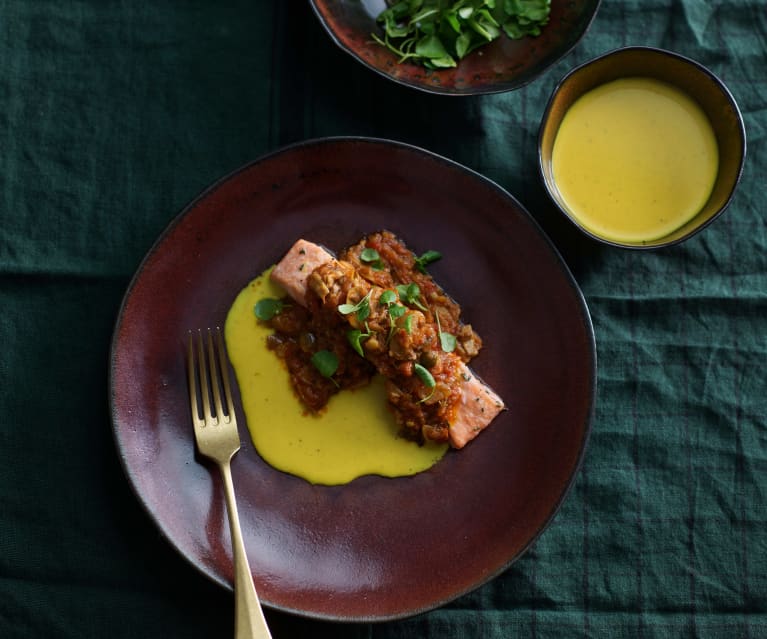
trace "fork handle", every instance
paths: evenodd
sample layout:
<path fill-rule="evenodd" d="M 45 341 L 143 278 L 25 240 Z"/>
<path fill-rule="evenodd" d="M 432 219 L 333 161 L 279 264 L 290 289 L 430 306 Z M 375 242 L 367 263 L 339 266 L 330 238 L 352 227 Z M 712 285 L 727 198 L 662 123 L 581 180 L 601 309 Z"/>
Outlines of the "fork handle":
<path fill-rule="evenodd" d="M 250 569 L 240 526 L 230 466 L 229 462 L 219 464 L 223 480 L 233 549 L 234 579 L 235 609 L 235 639 L 271 639 L 271 637 L 255 587 Z"/>

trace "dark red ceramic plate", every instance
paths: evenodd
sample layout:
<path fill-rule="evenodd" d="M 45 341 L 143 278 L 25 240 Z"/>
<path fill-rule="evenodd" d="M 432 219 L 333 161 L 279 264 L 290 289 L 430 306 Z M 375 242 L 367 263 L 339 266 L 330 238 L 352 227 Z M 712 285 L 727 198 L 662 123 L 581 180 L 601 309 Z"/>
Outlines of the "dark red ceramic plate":
<path fill-rule="evenodd" d="M 445 256 L 429 270 L 463 306 L 465 315 L 487 344 L 472 366 L 505 399 L 509 409 L 462 451 L 451 451 L 431 470 L 409 478 L 363 477 L 341 487 L 316 486 L 267 466 L 252 447 L 241 416 L 243 447 L 232 463 L 246 547 L 257 587 L 265 605 L 314 617 L 341 620 L 382 620 L 406 616 L 438 606 L 492 579 L 510 565 L 546 527 L 567 492 L 584 453 L 595 398 L 595 348 L 591 323 L 582 295 L 557 252 L 528 213 L 505 191 L 477 174 L 450 161 L 411 146 L 373 139 L 347 138 L 312 141 L 290 147 L 248 165 L 210 188 L 173 221 L 146 257 L 127 291 L 115 329 L 111 357 L 111 408 L 116 442 L 125 471 L 138 497 L 171 544 L 205 575 L 228 588 L 232 575 L 230 540 L 218 472 L 196 460 L 185 378 L 184 347 L 188 329 L 222 325 L 231 302 L 249 280 L 278 260 L 298 236 L 339 249 L 371 231 L 386 228 L 401 236 L 416 252 L 437 248 Z"/>
<path fill-rule="evenodd" d="M 414 64 L 399 64 L 397 56 L 375 42 L 370 35 L 374 32 L 383 35 L 374 19 L 386 6 L 386 0 L 310 0 L 312 7 L 326 31 L 337 45 L 368 68 L 398 83 L 431 93 L 454 95 L 489 94 L 516 89 L 528 83 L 568 53 L 586 33 L 598 10 L 600 0 L 571 0 L 567 2 L 552 2 L 549 22 L 538 37 L 512 40 L 503 35 L 479 51 L 465 57 L 456 68 L 430 71 Z"/>

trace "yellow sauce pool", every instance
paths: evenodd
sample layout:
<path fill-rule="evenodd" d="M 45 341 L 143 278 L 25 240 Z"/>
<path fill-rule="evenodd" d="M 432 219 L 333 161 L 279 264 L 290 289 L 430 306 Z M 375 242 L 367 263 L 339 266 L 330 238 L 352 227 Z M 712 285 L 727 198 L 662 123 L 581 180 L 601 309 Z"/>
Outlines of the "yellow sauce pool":
<path fill-rule="evenodd" d="M 280 298 L 285 293 L 268 280 L 269 270 L 251 282 L 236 298 L 227 316 L 225 327 L 225 339 L 229 357 L 236 374 L 248 427 L 255 447 L 264 460 L 277 469 L 302 477 L 312 483 L 330 485 L 346 483 L 362 475 L 373 474 L 391 477 L 411 475 L 428 469 L 444 455 L 448 446 L 431 444 L 420 446 L 397 436 L 398 428 L 392 415 L 387 408 L 383 380 L 378 378 L 368 387 L 355 391 L 346 391 L 335 395 L 321 416 L 307 415 L 292 390 L 286 368 L 276 355 L 267 349 L 265 341 L 271 330 L 259 324 L 252 310 L 257 301 L 265 297 Z"/>
<path fill-rule="evenodd" d="M 596 235 L 619 242 L 636 242 L 651 241 L 670 234 L 695 216 L 705 204 L 712 190 L 718 172 L 718 148 L 712 126 L 701 108 L 686 94 L 671 86 L 654 79 L 635 77 L 616 80 L 600 86 L 583 95 L 566 112 L 555 139 L 552 156 L 552 171 L 557 188 L 573 216 L 585 227 Z"/>

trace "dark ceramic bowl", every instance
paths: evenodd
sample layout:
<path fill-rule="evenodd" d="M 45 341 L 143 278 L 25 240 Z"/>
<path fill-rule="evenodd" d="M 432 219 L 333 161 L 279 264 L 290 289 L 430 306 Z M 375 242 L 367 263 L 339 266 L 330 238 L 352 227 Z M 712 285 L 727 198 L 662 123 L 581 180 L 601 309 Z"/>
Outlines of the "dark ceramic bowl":
<path fill-rule="evenodd" d="M 705 228 L 724 211 L 730 202 L 740 178 L 746 154 L 746 136 L 742 116 L 733 97 L 725 85 L 710 71 L 698 63 L 673 52 L 650 47 L 626 47 L 609 52 L 570 71 L 555 88 L 543 116 L 538 139 L 539 169 L 547 191 L 560 210 L 584 233 L 605 244 L 634 249 L 651 249 L 680 243 Z M 571 212 L 557 188 L 552 169 L 552 152 L 557 132 L 566 113 L 576 100 L 595 87 L 620 78 L 637 76 L 648 77 L 663 81 L 680 89 L 697 102 L 706 114 L 714 130 L 719 152 L 719 169 L 710 197 L 696 216 L 680 227 L 667 235 L 654 240 L 641 242 L 619 242 L 600 236 L 585 228 Z"/>
<path fill-rule="evenodd" d="M 312 7 L 326 30 L 336 44 L 367 67 L 398 83 L 430 93 L 450 95 L 464 95 L 496 93 L 516 89 L 528 83 L 560 59 L 576 45 L 587 31 L 600 4 L 599 0 L 576 0 L 552 3 L 549 22 L 538 37 L 512 40 L 503 35 L 488 45 L 463 59 L 456 68 L 432 71 L 410 63 L 399 64 L 397 56 L 375 42 L 371 37 L 372 33 L 383 33 L 374 18 L 387 6 L 385 0 L 310 0 Z"/>

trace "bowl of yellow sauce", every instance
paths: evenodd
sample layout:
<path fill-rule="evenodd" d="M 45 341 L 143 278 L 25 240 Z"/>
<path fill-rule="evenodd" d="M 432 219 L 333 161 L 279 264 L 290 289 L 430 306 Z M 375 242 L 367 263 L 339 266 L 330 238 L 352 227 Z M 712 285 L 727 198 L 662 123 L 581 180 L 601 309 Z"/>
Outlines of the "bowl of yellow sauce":
<path fill-rule="evenodd" d="M 570 71 L 557 85 L 546 108 L 539 133 L 539 168 L 547 191 L 558 208 L 582 231 L 603 243 L 628 248 L 659 248 L 686 240 L 715 220 L 729 205 L 741 175 L 746 153 L 746 137 L 742 116 L 730 91 L 713 73 L 693 60 L 672 52 L 650 47 L 627 47 L 607 53 Z"/>

